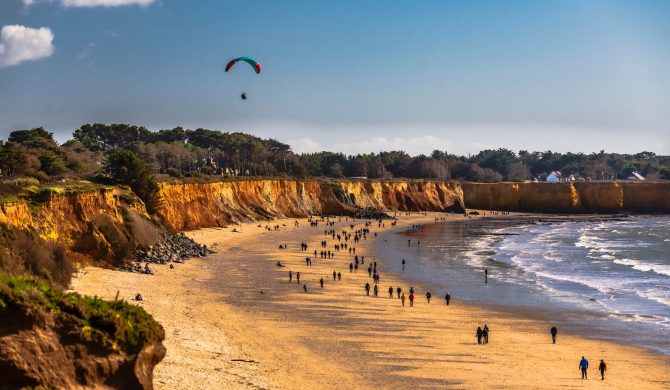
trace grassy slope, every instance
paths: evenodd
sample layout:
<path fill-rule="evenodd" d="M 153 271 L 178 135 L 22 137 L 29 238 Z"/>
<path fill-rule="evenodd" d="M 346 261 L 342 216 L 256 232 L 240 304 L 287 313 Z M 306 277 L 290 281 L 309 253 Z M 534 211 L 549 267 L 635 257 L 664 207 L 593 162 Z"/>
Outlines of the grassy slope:
<path fill-rule="evenodd" d="M 102 347 L 135 355 L 146 345 L 164 339 L 164 332 L 161 326 L 143 309 L 120 300 L 106 301 L 96 297 L 81 296 L 75 293 L 66 293 L 41 281 L 20 276 L 0 275 L 0 316 L 11 309 L 21 310 L 32 316 L 42 313 L 49 313 L 78 331 L 82 341 L 96 344 Z"/>

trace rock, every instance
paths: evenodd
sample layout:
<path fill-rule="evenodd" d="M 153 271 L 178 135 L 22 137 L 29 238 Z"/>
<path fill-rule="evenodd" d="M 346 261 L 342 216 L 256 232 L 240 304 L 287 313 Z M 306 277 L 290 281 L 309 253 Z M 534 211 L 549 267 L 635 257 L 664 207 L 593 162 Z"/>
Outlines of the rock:
<path fill-rule="evenodd" d="M 123 347 L 123 341 L 115 340 L 116 336 L 105 328 L 95 328 L 82 322 L 82 318 L 91 315 L 89 307 L 78 298 L 69 297 L 59 292 L 47 295 L 44 287 L 28 287 L 25 292 L 25 296 L 38 297 L 32 304 L 5 294 L 10 288 L 19 289 L 18 284 L 4 283 L 0 279 L 0 303 L 4 302 L 5 306 L 0 306 L 0 389 L 39 388 L 73 388 L 153 389 L 153 369 L 165 356 L 166 350 L 162 343 L 165 336 L 162 327 L 153 321 L 147 328 L 146 321 L 132 325 L 145 327 L 138 333 L 143 340 L 139 341 L 137 347 Z M 123 311 L 118 311 L 121 323 L 135 321 L 137 316 L 126 316 Z M 70 309 L 67 302 L 76 302 Z M 105 334 L 105 339 L 99 338 L 100 334 Z"/>
<path fill-rule="evenodd" d="M 123 264 L 119 269 L 131 272 L 153 274 L 153 272 L 148 266 L 149 263 L 161 264 L 176 263 L 182 263 L 189 258 L 206 256 L 215 252 L 203 245 L 198 244 L 192 239 L 182 234 L 176 234 L 164 233 L 158 243 L 147 248 L 138 248 L 135 253 L 133 261 Z"/>

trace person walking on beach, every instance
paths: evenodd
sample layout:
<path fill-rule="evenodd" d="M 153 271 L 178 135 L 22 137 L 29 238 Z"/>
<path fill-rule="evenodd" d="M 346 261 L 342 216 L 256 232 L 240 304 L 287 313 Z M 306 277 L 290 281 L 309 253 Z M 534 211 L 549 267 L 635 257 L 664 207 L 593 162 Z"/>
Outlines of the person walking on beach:
<path fill-rule="evenodd" d="M 587 371 L 589 364 L 588 365 L 588 361 L 583 355 L 582 358 L 579 363 L 579 366 L 578 366 L 581 371 L 582 376 L 582 380 L 584 379 L 588 379 L 587 375 Z"/>
<path fill-rule="evenodd" d="M 483 342 L 484 344 L 488 344 L 489 338 L 489 334 L 490 330 L 487 325 L 488 324 L 485 324 L 482 335 L 483 337 Z"/>
<path fill-rule="evenodd" d="M 432 295 L 429 290 L 426 294 L 427 302 L 430 303 L 430 298 L 431 300 Z"/>
<path fill-rule="evenodd" d="M 372 267 L 371 264 L 368 268 L 368 273 L 370 278 L 372 275 Z"/>
<path fill-rule="evenodd" d="M 333 275 L 333 280 L 335 281 L 337 276 L 336 271 L 333 271 L 332 277 Z"/>
<path fill-rule="evenodd" d="M 323 288 L 324 282 L 323 278 L 321 278 L 320 281 L 320 287 Z"/>
<path fill-rule="evenodd" d="M 478 327 L 476 331 L 476 335 L 478 344 L 482 344 L 482 341 L 483 331 L 481 327 Z"/>
<path fill-rule="evenodd" d="M 400 297 L 402 304 L 403 308 L 405 305 L 405 303 L 406 297 L 404 293 L 403 292 L 401 297 Z"/>
<path fill-rule="evenodd" d="M 411 292 L 410 291 L 409 299 L 410 303 L 410 307 L 413 307 L 414 298 L 414 294 Z"/>
<path fill-rule="evenodd" d="M 601 359 L 599 366 L 599 370 L 601 374 L 601 380 L 604 380 L 604 374 L 607 368 L 605 363 L 603 359 Z"/>
<path fill-rule="evenodd" d="M 557 333 L 558 331 L 556 326 L 554 325 L 553 325 L 550 331 L 552 338 L 552 343 L 554 344 L 556 343 L 556 339 Z"/>
<path fill-rule="evenodd" d="M 394 287 L 390 286 L 388 291 L 391 299 L 392 297 L 393 299 L 393 288 Z"/>
<path fill-rule="evenodd" d="M 376 297 L 378 296 L 378 287 L 375 283 L 373 290 L 375 298 Z"/>
<path fill-rule="evenodd" d="M 367 281 L 365 285 L 366 295 L 369 296 L 370 289 L 370 285 Z"/>
<path fill-rule="evenodd" d="M 405 259 L 402 259 L 402 271 L 405 271 L 405 266 L 406 262 Z"/>
<path fill-rule="evenodd" d="M 446 305 L 449 305 L 451 297 L 448 291 L 445 296 Z"/>
<path fill-rule="evenodd" d="M 303 286 L 304 293 L 305 292 L 306 293 L 307 292 L 307 288 L 305 283 Z"/>
<path fill-rule="evenodd" d="M 289 283 L 293 282 L 292 281 L 292 275 L 293 277 L 292 271 L 289 271 Z"/>
<path fill-rule="evenodd" d="M 488 282 L 488 269 L 485 269 L 484 273 L 485 275 L 485 284 L 489 283 Z"/>
<path fill-rule="evenodd" d="M 400 286 L 398 286 L 396 290 L 398 298 L 400 298 L 402 290 Z"/>
<path fill-rule="evenodd" d="M 353 272 L 353 264 L 351 263 L 350 262 L 349 267 L 350 272 Z"/>
<path fill-rule="evenodd" d="M 339 271 L 337 275 L 339 281 L 340 279 L 341 281 L 341 274 Z"/>
<path fill-rule="evenodd" d="M 299 285 L 300 281 L 300 272 L 298 272 L 296 274 L 297 282 Z"/>

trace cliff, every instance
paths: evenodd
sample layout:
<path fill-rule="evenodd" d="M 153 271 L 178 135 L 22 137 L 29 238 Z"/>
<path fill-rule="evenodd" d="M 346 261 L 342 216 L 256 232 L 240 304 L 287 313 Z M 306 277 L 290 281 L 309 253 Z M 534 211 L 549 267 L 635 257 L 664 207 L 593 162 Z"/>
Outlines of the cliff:
<path fill-rule="evenodd" d="M 234 222 L 284 217 L 303 217 L 322 214 L 339 215 L 351 215 L 357 207 L 396 211 L 438 211 L 463 210 L 463 194 L 459 185 L 439 182 L 389 181 L 343 181 L 276 179 L 243 180 L 188 184 L 184 183 L 161 183 L 159 213 L 167 224 L 177 230 L 187 230 L 205 227 L 221 226 Z"/>
<path fill-rule="evenodd" d="M 553 213 L 614 213 L 623 212 L 646 213 L 670 213 L 670 182 L 612 182 L 517 183 L 466 183 L 462 185 L 465 204 L 467 208 L 496 210 Z"/>
<path fill-rule="evenodd" d="M 28 188 L 22 196 L 11 202 L 0 203 L 0 224 L 8 231 L 29 231 L 44 240 L 56 242 L 76 253 L 107 262 L 113 259 L 120 259 L 135 243 L 150 243 L 158 237 L 158 229 L 151 221 L 142 202 L 132 193 L 120 188 L 91 186 L 85 189 L 67 190 L 58 187 L 46 188 Z"/>
<path fill-rule="evenodd" d="M 153 367 L 162 360 L 166 352 L 162 342 L 165 336 L 163 328 L 141 308 L 122 301 L 105 301 L 72 293 L 63 293 L 46 284 L 29 279 L 0 275 L 0 370 L 0 388 L 99 388 L 152 389 Z"/>

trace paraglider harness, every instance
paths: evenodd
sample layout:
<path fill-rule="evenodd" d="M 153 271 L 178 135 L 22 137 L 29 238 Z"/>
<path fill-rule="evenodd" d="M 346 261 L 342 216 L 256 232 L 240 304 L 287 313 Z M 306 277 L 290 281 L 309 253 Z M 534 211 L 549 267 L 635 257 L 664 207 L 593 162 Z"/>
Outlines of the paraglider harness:
<path fill-rule="evenodd" d="M 246 91 L 242 91 L 241 96 L 240 96 L 242 100 L 247 100 Z"/>

